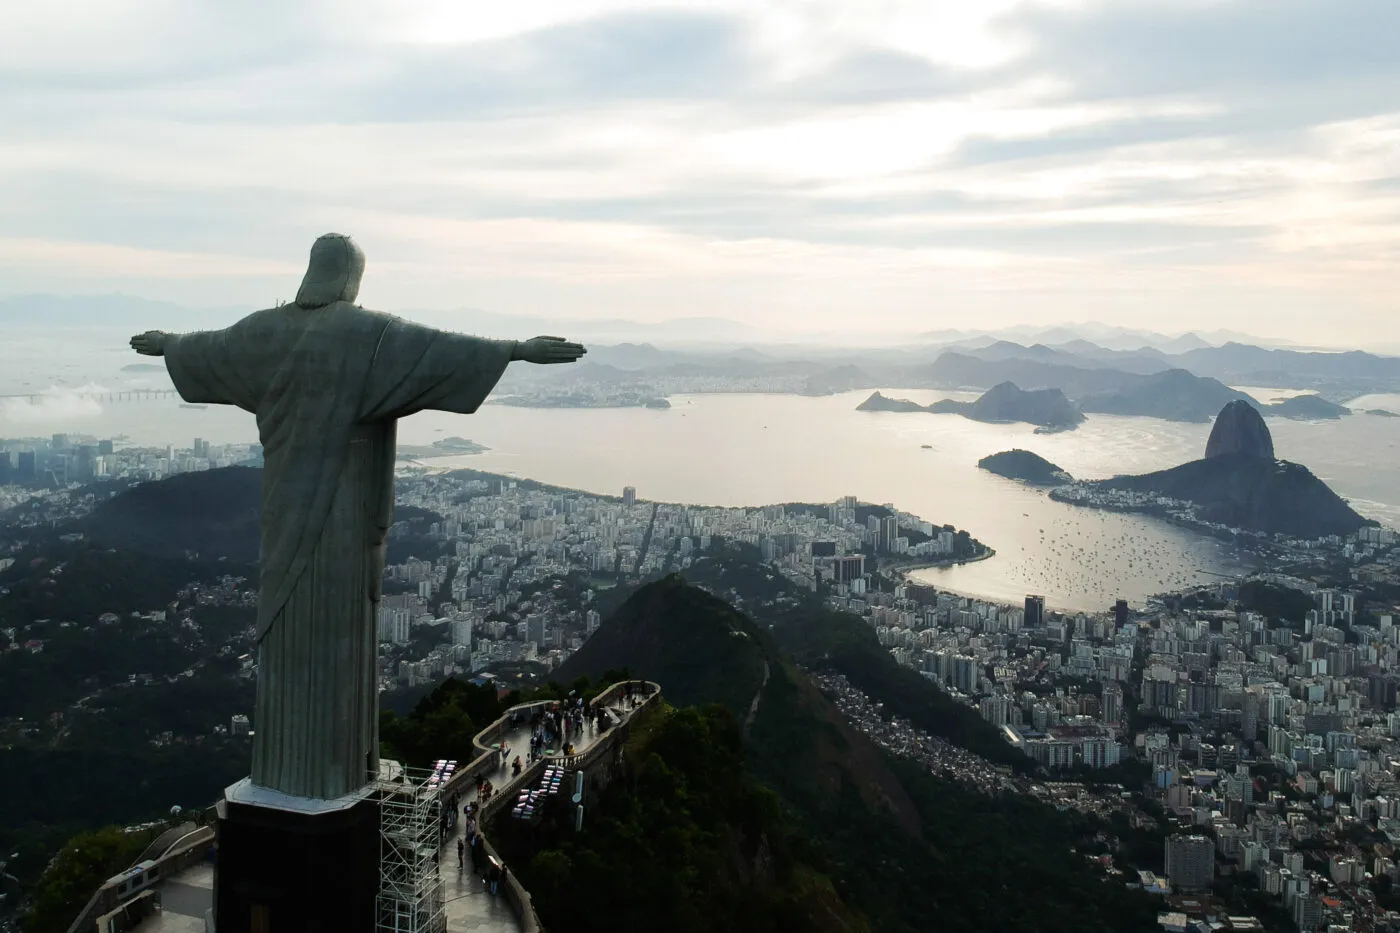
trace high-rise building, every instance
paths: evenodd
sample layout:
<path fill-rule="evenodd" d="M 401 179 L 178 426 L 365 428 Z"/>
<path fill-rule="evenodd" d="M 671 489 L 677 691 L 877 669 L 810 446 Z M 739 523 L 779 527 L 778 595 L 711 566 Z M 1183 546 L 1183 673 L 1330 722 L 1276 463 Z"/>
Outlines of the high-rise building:
<path fill-rule="evenodd" d="M 1121 723 L 1123 710 L 1123 691 L 1121 685 L 1115 682 L 1106 684 L 1103 689 L 1101 713 L 1104 723 L 1114 725 Z"/>
<path fill-rule="evenodd" d="M 622 493 L 623 505 L 629 507 L 636 505 L 636 489 L 632 486 L 625 486 Z"/>
<path fill-rule="evenodd" d="M 865 557 L 862 553 L 842 557 L 837 559 L 834 565 L 837 570 L 837 583 L 849 583 L 864 576 L 865 569 L 864 565 Z"/>
<path fill-rule="evenodd" d="M 114 442 L 110 439 L 106 439 L 98 441 L 98 454 L 101 456 L 111 456 L 114 452 Z"/>
<path fill-rule="evenodd" d="M 1210 889 L 1214 875 L 1215 846 L 1211 839 L 1203 835 L 1174 835 L 1168 837 L 1165 844 L 1166 875 L 1171 884 L 1181 891 L 1201 891 Z"/>
<path fill-rule="evenodd" d="M 1127 625 L 1129 620 L 1129 605 L 1127 601 L 1123 599 L 1119 599 L 1115 601 L 1114 612 L 1115 628 L 1121 628 Z"/>
<path fill-rule="evenodd" d="M 241 714 L 235 714 L 231 717 L 230 730 L 232 735 L 246 735 L 250 734 L 250 722 L 248 716 Z"/>
<path fill-rule="evenodd" d="M 67 450 L 70 445 L 69 435 L 65 433 L 56 433 L 52 435 L 51 446 L 55 453 Z"/>
<path fill-rule="evenodd" d="M 36 452 L 32 450 L 18 451 L 17 462 L 17 473 L 21 479 L 32 480 L 37 474 Z"/>
<path fill-rule="evenodd" d="M 896 540 L 898 536 L 898 525 L 897 518 L 891 515 L 883 517 L 880 522 L 879 550 L 883 553 L 894 553 L 896 549 Z"/>
<path fill-rule="evenodd" d="M 451 624 L 453 644 L 463 646 L 470 649 L 472 644 L 472 634 L 473 624 L 471 618 L 455 619 Z"/>
<path fill-rule="evenodd" d="M 1044 625 L 1045 599 L 1040 595 L 1027 595 L 1025 599 L 1023 624 L 1025 628 L 1039 628 Z"/>

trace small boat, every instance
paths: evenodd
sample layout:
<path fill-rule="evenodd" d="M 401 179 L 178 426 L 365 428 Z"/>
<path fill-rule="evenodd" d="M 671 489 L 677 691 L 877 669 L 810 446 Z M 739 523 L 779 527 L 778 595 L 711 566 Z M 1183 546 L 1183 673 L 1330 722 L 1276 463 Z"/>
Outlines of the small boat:
<path fill-rule="evenodd" d="M 920 449 L 932 449 L 932 445 L 926 444 L 922 444 Z"/>
<path fill-rule="evenodd" d="M 208 406 L 204 404 L 181 403 L 179 407 L 187 409 L 193 409 L 202 410 L 207 408 Z"/>

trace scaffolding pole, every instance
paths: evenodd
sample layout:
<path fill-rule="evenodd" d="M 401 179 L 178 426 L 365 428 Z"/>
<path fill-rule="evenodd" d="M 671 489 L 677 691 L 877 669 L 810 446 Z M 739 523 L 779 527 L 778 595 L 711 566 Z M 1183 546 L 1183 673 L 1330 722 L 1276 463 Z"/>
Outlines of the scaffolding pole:
<path fill-rule="evenodd" d="M 392 780 L 381 779 L 378 783 L 380 803 L 380 885 L 377 900 L 377 930 L 386 933 L 445 933 L 446 921 L 438 863 L 442 820 L 440 783 L 429 770 L 402 768 L 394 771 Z"/>

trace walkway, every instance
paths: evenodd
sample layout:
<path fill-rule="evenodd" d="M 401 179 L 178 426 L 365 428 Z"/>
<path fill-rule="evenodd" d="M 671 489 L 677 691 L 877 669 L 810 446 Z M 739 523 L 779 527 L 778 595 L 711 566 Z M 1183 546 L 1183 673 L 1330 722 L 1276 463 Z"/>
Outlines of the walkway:
<path fill-rule="evenodd" d="M 475 799 L 475 788 L 471 785 L 457 803 L 459 816 L 455 830 L 448 835 L 441 850 L 439 862 L 447 930 L 456 933 L 521 933 L 522 924 L 503 894 L 491 895 L 481 877 L 472 870 L 469 853 L 462 869 L 457 868 L 456 840 L 465 837 L 465 821 L 460 816 L 460 808 Z M 157 886 L 165 908 L 137 926 L 137 933 L 205 933 L 203 915 L 213 904 L 214 869 L 212 863 L 202 862 L 171 876 Z M 574 743 L 576 754 L 586 751 L 628 719 L 632 711 L 620 702 L 607 705 L 613 720 L 613 727 L 602 733 L 587 727 Z M 527 721 L 507 735 L 506 743 L 511 749 L 511 760 L 520 752 L 523 762 L 528 756 L 531 728 Z M 512 778 L 508 767 L 493 777 L 498 793 L 514 793 L 518 788 L 518 779 Z"/>
<path fill-rule="evenodd" d="M 460 810 L 477 797 L 473 785 L 457 802 L 459 816 L 456 828 L 445 840 L 439 861 L 448 932 L 453 933 L 519 933 L 522 928 L 520 921 L 502 894 L 490 895 L 483 878 L 474 871 L 469 852 L 462 868 L 457 868 L 456 841 L 465 838 L 465 823 Z M 574 742 L 575 754 L 585 752 L 629 717 L 631 711 L 622 704 L 609 704 L 607 708 L 613 717 L 614 727 L 600 734 L 590 726 Z M 527 761 L 531 728 L 528 721 L 508 734 L 506 745 L 511 749 L 510 760 L 519 754 L 523 762 Z M 498 794 L 518 792 L 519 780 L 512 777 L 508 766 L 491 779 Z"/>

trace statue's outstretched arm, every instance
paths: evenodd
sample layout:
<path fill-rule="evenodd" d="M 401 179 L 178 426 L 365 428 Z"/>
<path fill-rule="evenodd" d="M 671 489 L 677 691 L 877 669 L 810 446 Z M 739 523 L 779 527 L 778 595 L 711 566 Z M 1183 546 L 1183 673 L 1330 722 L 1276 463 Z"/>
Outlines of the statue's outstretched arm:
<path fill-rule="evenodd" d="M 551 336 L 539 336 L 529 340 L 516 342 L 511 354 L 511 361 L 520 360 L 538 364 L 570 363 L 579 360 L 587 351 L 582 344 L 570 342 L 561 337 Z"/>

